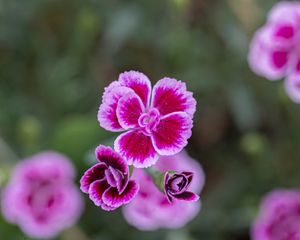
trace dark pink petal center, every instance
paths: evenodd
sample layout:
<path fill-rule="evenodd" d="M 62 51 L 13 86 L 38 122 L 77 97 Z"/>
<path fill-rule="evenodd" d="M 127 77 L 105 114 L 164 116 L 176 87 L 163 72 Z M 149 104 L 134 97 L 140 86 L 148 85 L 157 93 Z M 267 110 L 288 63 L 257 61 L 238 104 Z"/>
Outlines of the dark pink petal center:
<path fill-rule="evenodd" d="M 289 25 L 284 25 L 286 26 L 282 26 L 276 31 L 275 36 L 277 37 L 281 37 L 287 39 L 289 39 L 293 37 L 294 35 L 294 29 L 293 27 Z"/>
<path fill-rule="evenodd" d="M 275 66 L 275 67 L 280 68 L 284 67 L 286 64 L 288 60 L 288 52 L 286 51 L 274 51 L 272 55 L 272 60 Z"/>

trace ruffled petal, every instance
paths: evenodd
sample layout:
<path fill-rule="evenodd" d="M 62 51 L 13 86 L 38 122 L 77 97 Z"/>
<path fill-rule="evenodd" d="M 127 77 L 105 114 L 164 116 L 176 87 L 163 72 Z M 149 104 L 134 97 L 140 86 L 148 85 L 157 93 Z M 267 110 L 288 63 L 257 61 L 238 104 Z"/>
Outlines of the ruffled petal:
<path fill-rule="evenodd" d="M 179 200 L 192 201 L 197 201 L 199 200 L 199 196 L 197 194 L 187 191 L 178 195 L 176 195 L 173 197 Z"/>
<path fill-rule="evenodd" d="M 193 124 L 191 119 L 186 113 L 182 112 L 177 112 L 164 116 L 161 120 L 157 127 L 152 132 L 152 136 L 151 136 L 154 148 L 160 155 L 173 155 L 179 152 L 187 145 L 187 141 L 191 136 L 192 132 L 191 131 Z"/>
<path fill-rule="evenodd" d="M 82 192 L 86 193 L 90 192 L 89 191 L 90 186 L 94 181 L 103 179 L 105 176 L 104 172 L 107 167 L 104 163 L 100 163 L 93 166 L 86 171 L 80 180 L 80 188 Z"/>
<path fill-rule="evenodd" d="M 127 186 L 123 193 L 119 194 L 118 190 L 115 188 L 111 187 L 105 191 L 102 197 L 104 203 L 109 206 L 111 207 L 115 207 L 115 208 L 128 203 L 135 197 L 139 189 L 139 187 L 137 183 L 135 181 L 131 180 L 132 181 L 129 181 Z"/>
<path fill-rule="evenodd" d="M 151 83 L 147 76 L 142 73 L 135 71 L 128 71 L 121 74 L 120 73 L 119 79 L 119 83 L 123 86 L 125 86 L 131 88 L 141 99 L 145 107 L 147 107 L 149 103 L 151 91 Z"/>
<path fill-rule="evenodd" d="M 106 180 L 97 180 L 90 185 L 89 194 L 90 199 L 93 201 L 96 206 L 101 206 L 103 203 L 102 197 L 104 192 L 110 187 Z"/>
<path fill-rule="evenodd" d="M 117 108 L 117 117 L 119 122 L 122 127 L 123 128 L 127 130 L 127 129 L 134 128 L 138 127 L 138 120 L 141 115 L 145 110 L 145 108 L 139 96 L 132 92 L 128 93 L 119 100 Z"/>
<path fill-rule="evenodd" d="M 114 145 L 115 150 L 121 154 L 126 160 L 128 165 L 133 165 L 137 168 L 143 168 L 148 167 L 155 164 L 158 158 L 155 150 L 153 147 L 152 142 L 150 137 L 145 135 L 140 131 L 133 130 L 122 134 L 116 139 Z"/>
<path fill-rule="evenodd" d="M 186 90 L 186 84 L 182 82 L 175 79 L 169 78 L 163 78 L 157 82 L 153 89 L 152 103 L 151 105 L 157 109 L 161 115 L 166 115 L 170 113 L 175 112 L 182 111 L 187 113 L 192 118 L 196 110 L 196 101 L 193 97 L 193 93 Z"/>
<path fill-rule="evenodd" d="M 123 158 L 116 152 L 110 147 L 100 145 L 96 148 L 95 153 L 96 157 L 98 161 L 104 163 L 108 166 L 110 166 L 121 171 L 124 175 L 127 174 L 128 174 L 129 168 L 128 170 L 128 166 Z"/>
<path fill-rule="evenodd" d="M 104 94 L 103 97 L 103 101 L 99 108 L 98 115 L 98 120 L 100 124 L 101 127 L 109 131 L 117 132 L 120 131 L 124 130 L 119 123 L 116 112 L 117 108 L 118 101 L 119 101 L 121 97 L 130 92 L 132 92 L 132 90 L 126 87 L 121 87 L 114 83 L 111 87 L 111 85 L 106 89 Z"/>
<path fill-rule="evenodd" d="M 102 209 L 106 211 L 112 211 L 118 208 L 116 207 L 112 207 L 107 205 L 103 203 L 102 202 L 101 207 Z"/>
<path fill-rule="evenodd" d="M 102 102 L 105 103 L 109 103 L 111 100 L 111 91 L 117 87 L 121 87 L 121 85 L 118 81 L 115 81 L 111 82 L 106 88 L 105 86 L 104 92 L 102 98 Z"/>

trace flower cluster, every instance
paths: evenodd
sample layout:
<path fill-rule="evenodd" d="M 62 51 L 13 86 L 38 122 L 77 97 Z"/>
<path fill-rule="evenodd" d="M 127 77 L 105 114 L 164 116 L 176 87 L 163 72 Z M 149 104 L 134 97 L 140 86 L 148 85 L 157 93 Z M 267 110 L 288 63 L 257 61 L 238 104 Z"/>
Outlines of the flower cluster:
<path fill-rule="evenodd" d="M 199 209 L 199 204 L 195 203 L 200 197 L 195 193 L 191 192 L 194 180 L 203 182 L 203 175 L 197 164 L 192 163 L 193 168 L 186 164 L 188 157 L 181 152 L 186 145 L 188 140 L 191 136 L 191 131 L 193 124 L 193 118 L 196 108 L 196 102 L 191 92 L 187 91 L 185 83 L 171 78 L 164 78 L 158 81 L 152 89 L 150 80 L 142 72 L 130 71 L 120 74 L 119 79 L 113 82 L 105 89 L 98 113 L 98 119 L 100 126 L 109 131 L 116 132 L 122 132 L 114 142 L 114 149 L 102 145 L 98 146 L 95 153 L 98 163 L 87 170 L 80 180 L 81 190 L 88 195 L 95 205 L 100 207 L 104 210 L 110 211 L 129 203 L 124 211 L 125 216 L 129 223 L 141 229 L 152 229 L 160 227 L 172 227 L 181 226 L 195 215 Z M 157 216 L 151 215 L 159 213 L 152 212 L 146 216 L 139 214 L 137 209 L 141 207 L 141 201 L 145 211 L 151 211 L 151 207 L 165 211 L 170 216 L 158 221 Z M 173 217 L 174 224 L 169 223 L 171 215 L 177 210 L 177 216 Z M 155 228 L 152 224 L 142 223 L 146 217 L 148 222 L 156 222 Z M 153 167 L 158 174 L 151 174 L 148 167 Z M 200 188 L 199 186 L 193 189 L 199 194 Z M 197 176 L 201 173 L 200 177 L 195 177 L 195 170 Z M 147 172 L 141 168 L 148 168 Z"/>
<path fill-rule="evenodd" d="M 274 190 L 265 197 L 261 205 L 260 211 L 259 215 L 255 221 L 252 228 L 252 240 L 300 240 L 300 190 Z"/>
<path fill-rule="evenodd" d="M 24 160 L 18 164 L 12 174 L 10 181 L 7 185 L 2 194 L 1 205 L 4 217 L 10 222 L 19 225 L 23 231 L 29 236 L 36 238 L 52 238 L 65 228 L 73 225 L 78 219 L 83 208 L 82 201 L 80 194 L 73 182 L 75 176 L 73 167 L 68 159 L 62 155 L 54 152 L 43 152 Z"/>
<path fill-rule="evenodd" d="M 299 43 L 300 37 L 300 2 L 293 2 L 283 1 L 276 4 L 271 10 L 268 16 L 266 24 L 257 31 L 251 43 L 248 59 L 250 66 L 255 73 L 270 80 L 277 80 L 285 77 L 285 88 L 291 99 L 295 102 L 300 103 L 300 47 Z"/>

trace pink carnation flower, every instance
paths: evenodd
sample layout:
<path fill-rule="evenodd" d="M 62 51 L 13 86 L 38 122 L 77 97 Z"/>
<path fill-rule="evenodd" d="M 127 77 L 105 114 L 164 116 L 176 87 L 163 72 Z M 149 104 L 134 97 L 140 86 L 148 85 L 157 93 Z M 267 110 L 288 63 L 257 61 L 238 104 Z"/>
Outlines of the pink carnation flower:
<path fill-rule="evenodd" d="M 10 181 L 2 193 L 2 200 L 1 205 L 3 214 L 6 220 L 12 223 L 19 225 L 26 235 L 36 238 L 52 238 L 65 228 L 73 225 L 78 219 L 82 211 L 83 206 L 80 194 L 73 182 L 74 178 L 74 169 L 70 161 L 63 155 L 53 152 L 43 152 L 24 160 L 18 164 L 12 173 Z"/>
<path fill-rule="evenodd" d="M 277 190 L 270 193 L 264 198 L 260 208 L 260 212 L 252 227 L 252 240 L 300 240 L 300 190 Z"/>
<path fill-rule="evenodd" d="M 276 80 L 293 75 L 298 74 L 298 79 L 299 79 L 300 69 L 300 3 L 298 2 L 291 2 L 283 1 L 276 4 L 271 10 L 268 16 L 267 23 L 257 31 L 250 45 L 250 49 L 248 58 L 250 66 L 255 73 L 270 80 Z M 294 76 L 292 79 L 288 79 L 286 84 L 285 84 L 287 92 L 293 101 L 300 103 L 300 89 L 299 80 L 296 81 Z"/>
<path fill-rule="evenodd" d="M 196 102 L 191 93 L 187 91 L 185 83 L 171 78 L 164 78 L 158 81 L 151 91 L 151 83 L 147 76 L 139 72 L 133 71 L 121 73 L 118 80 L 113 82 L 105 89 L 102 103 L 99 108 L 98 117 L 100 126 L 110 131 L 127 131 L 119 136 L 115 142 L 115 150 L 121 154 L 126 159 L 128 164 L 140 168 L 148 167 L 156 163 L 158 155 L 173 155 L 181 151 L 187 144 L 187 140 L 191 137 L 192 119 L 196 109 Z"/>
<path fill-rule="evenodd" d="M 300 34 L 300 3 L 296 2 L 291 2 L 283 1 L 276 4 L 271 10 L 268 16 L 267 23 L 261 28 L 256 33 L 250 47 L 249 60 L 250 65 L 256 73 L 271 80 L 276 80 L 286 76 L 292 71 L 300 71 L 300 50 L 299 46 Z"/>
<path fill-rule="evenodd" d="M 182 227 L 195 217 L 199 212 L 201 205 L 200 201 L 196 202 L 192 202 L 182 201 L 174 199 L 172 203 L 169 202 L 165 194 L 160 191 L 154 184 L 150 176 L 142 169 L 135 169 L 132 178 L 139 182 L 140 187 L 140 191 L 132 202 L 123 207 L 123 214 L 128 223 L 141 230 L 155 230 L 161 228 L 178 228 Z M 200 165 L 194 160 L 189 157 L 185 152 L 182 152 L 173 156 L 162 156 L 156 166 L 161 171 L 173 170 L 178 171 L 194 171 L 193 181 L 190 184 L 189 189 L 196 193 L 200 193 L 204 184 L 204 174 Z"/>
<path fill-rule="evenodd" d="M 101 206 L 102 209 L 108 211 L 114 210 L 122 205 L 129 203 L 135 196 L 138 191 L 138 186 L 135 180 L 129 180 L 129 168 L 125 161 L 118 153 L 114 152 L 111 148 L 100 145 L 96 149 L 96 157 L 99 163 L 93 166 L 85 172 L 83 176 L 80 181 L 81 185 L 81 190 L 85 193 L 89 194 L 90 199 L 93 201 L 96 206 Z"/>

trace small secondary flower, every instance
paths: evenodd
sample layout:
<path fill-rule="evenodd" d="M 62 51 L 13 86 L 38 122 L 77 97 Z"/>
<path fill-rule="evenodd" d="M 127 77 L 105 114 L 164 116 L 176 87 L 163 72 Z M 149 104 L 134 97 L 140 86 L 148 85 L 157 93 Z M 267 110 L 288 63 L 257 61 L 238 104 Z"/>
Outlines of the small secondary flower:
<path fill-rule="evenodd" d="M 87 193 L 96 206 L 100 206 L 104 210 L 109 211 L 114 210 L 119 207 L 130 202 L 134 198 L 137 193 L 139 188 L 137 182 L 129 179 L 129 168 L 124 159 L 117 153 L 110 148 L 102 145 L 101 145 L 96 148 L 95 153 L 96 157 L 99 162 L 86 171 L 82 177 L 80 181 L 81 186 L 81 190 L 85 193 Z"/>

